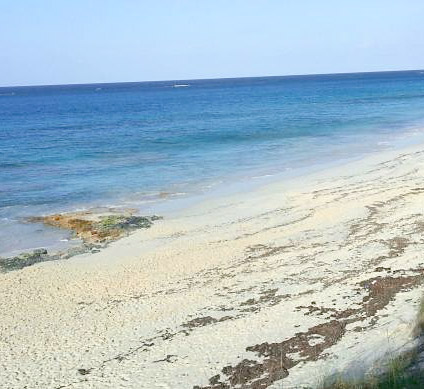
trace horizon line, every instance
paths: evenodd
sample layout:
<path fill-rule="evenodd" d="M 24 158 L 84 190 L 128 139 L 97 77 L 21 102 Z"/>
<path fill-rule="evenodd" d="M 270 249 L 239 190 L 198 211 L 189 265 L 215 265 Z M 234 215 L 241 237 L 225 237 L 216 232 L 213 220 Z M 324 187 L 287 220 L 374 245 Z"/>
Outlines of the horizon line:
<path fill-rule="evenodd" d="M 52 84 L 38 84 L 18 85 L 0 86 L 0 89 L 10 88 L 53 87 L 75 86 L 96 85 L 128 84 L 154 83 L 192 81 L 204 81 L 225 80 L 244 79 L 267 78 L 284 78 L 297 77 L 320 76 L 340 75 L 359 74 L 391 73 L 410 72 L 417 72 L 424 71 L 424 67 L 423 69 L 414 69 L 392 70 L 370 71 L 348 72 L 324 73 L 291 74 L 281 75 L 244 76 L 240 77 L 218 77 L 204 78 L 182 79 L 149 80 L 137 81 L 124 81 L 102 82 L 82 83 Z"/>

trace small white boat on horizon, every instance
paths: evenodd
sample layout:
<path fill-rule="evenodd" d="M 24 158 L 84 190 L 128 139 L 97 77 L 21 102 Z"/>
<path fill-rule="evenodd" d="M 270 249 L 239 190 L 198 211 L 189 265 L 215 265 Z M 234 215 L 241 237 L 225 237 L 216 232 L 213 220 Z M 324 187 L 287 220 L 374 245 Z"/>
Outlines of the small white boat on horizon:
<path fill-rule="evenodd" d="M 191 86 L 188 84 L 175 84 L 174 83 L 173 88 L 178 88 L 187 87 Z"/>

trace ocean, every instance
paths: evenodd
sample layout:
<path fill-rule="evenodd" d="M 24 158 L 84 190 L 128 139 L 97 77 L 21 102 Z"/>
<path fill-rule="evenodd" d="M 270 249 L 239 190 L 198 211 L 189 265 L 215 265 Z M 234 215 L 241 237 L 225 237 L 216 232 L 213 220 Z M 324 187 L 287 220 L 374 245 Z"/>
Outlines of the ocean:
<path fill-rule="evenodd" d="M 106 206 L 138 208 L 141 214 L 170 210 L 176 204 L 189 204 L 192 199 L 230 185 L 247 184 L 261 177 L 281 177 L 285 175 L 295 175 L 380 151 L 424 141 L 424 71 L 419 71 L 203 80 L 0 88 L 0 256 L 40 247 L 56 249 L 70 245 L 68 232 L 26 222 L 27 217 Z"/>

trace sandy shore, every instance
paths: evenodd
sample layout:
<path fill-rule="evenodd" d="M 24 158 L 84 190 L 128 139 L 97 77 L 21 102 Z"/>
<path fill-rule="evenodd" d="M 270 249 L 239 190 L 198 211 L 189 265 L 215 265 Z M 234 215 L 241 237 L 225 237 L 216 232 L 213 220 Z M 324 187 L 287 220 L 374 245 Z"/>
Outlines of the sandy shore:
<path fill-rule="evenodd" d="M 396 152 L 386 152 L 324 172 L 271 184 L 251 192 L 219 198 L 196 206 L 173 218 L 158 221 L 149 230 L 141 230 L 112 244 L 99 253 L 80 255 L 67 260 L 42 263 L 0 275 L 0 387 L 5 388 L 215 388 L 282 388 L 312 386 L 334 371 L 362 372 L 388 353 L 397 352 L 413 345 L 412 331 L 424 280 L 424 144 Z"/>

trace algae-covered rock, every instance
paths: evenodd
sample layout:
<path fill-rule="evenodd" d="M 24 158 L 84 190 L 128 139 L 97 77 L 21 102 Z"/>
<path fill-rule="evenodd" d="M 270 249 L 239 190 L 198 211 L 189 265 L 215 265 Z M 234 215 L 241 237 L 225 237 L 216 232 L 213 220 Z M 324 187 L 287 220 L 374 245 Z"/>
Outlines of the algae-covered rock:
<path fill-rule="evenodd" d="M 97 214 L 89 212 L 77 212 L 79 213 L 58 214 L 40 217 L 34 217 L 27 220 L 31 222 L 43 222 L 44 224 L 70 230 L 78 237 L 82 239 L 85 243 L 100 243 L 116 240 L 135 230 L 145 228 L 150 228 L 154 221 L 161 219 L 161 217 L 155 216 L 136 216 L 129 214 Z"/>
<path fill-rule="evenodd" d="M 99 214 L 88 211 L 84 212 L 80 212 L 27 218 L 28 222 L 41 222 L 47 225 L 69 230 L 77 237 L 83 240 L 82 244 L 76 247 L 72 247 L 65 251 L 52 254 L 48 254 L 47 250 L 43 248 L 23 253 L 13 257 L 5 258 L 0 258 L 0 272 L 16 270 L 41 262 L 62 259 L 67 259 L 73 256 L 89 252 L 94 253 L 99 252 L 101 248 L 106 246 L 108 242 L 116 240 L 138 229 L 146 229 L 151 227 L 154 221 L 162 219 L 160 216 L 133 216 L 130 210 L 123 214 Z"/>
<path fill-rule="evenodd" d="M 98 228 L 105 230 L 111 230 L 116 229 L 118 230 L 129 231 L 142 228 L 150 228 L 155 220 L 159 220 L 161 218 L 157 216 L 146 217 L 144 216 L 133 216 L 112 215 L 108 216 L 103 216 L 98 223 Z"/>
<path fill-rule="evenodd" d="M 49 254 L 45 248 L 33 250 L 32 252 L 25 252 L 13 257 L 5 258 L 0 258 L 0 272 L 6 272 L 14 270 L 18 270 L 41 262 L 52 261 L 63 259 L 68 259 L 74 256 L 89 253 L 99 252 L 101 248 L 105 246 L 104 244 L 82 243 L 80 246 L 72 247 L 64 251 Z"/>
<path fill-rule="evenodd" d="M 57 256 L 52 256 L 48 255 L 47 249 L 37 249 L 31 252 L 26 252 L 16 256 L 8 258 L 0 258 L 0 270 L 5 271 L 21 269 L 23 268 L 40 262 L 57 259 Z"/>

